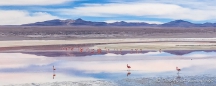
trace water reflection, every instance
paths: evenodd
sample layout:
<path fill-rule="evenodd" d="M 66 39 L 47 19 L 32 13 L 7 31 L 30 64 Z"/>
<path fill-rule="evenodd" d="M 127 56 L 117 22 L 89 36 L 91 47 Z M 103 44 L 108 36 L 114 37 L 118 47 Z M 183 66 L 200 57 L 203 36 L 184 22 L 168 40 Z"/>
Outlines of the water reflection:
<path fill-rule="evenodd" d="M 128 71 L 127 75 L 128 77 L 131 73 L 132 72 Z"/>
<path fill-rule="evenodd" d="M 179 80 L 181 78 L 178 72 L 177 75 L 176 79 Z"/>
<path fill-rule="evenodd" d="M 105 80 L 114 81 L 121 80 L 128 77 L 129 78 L 153 77 L 168 77 L 172 76 L 176 79 L 181 80 L 187 78 L 186 76 L 193 76 L 198 79 L 201 78 L 196 76 L 204 75 L 208 74 L 210 76 L 216 76 L 215 71 L 216 71 L 216 67 L 211 65 L 216 65 L 215 60 L 213 57 L 216 56 L 216 52 L 205 52 L 199 51 L 197 52 L 193 52 L 185 55 L 179 56 L 164 52 L 150 52 L 143 54 L 124 54 L 126 55 L 115 54 L 97 55 L 73 58 L 65 57 L 50 57 L 31 55 L 27 54 L 15 53 L 0 53 L 1 58 L 0 63 L 0 81 L 1 81 L 0 85 L 14 84 L 29 83 L 41 83 L 61 81 L 72 81 Z M 176 74 L 176 67 L 181 68 L 181 73 Z M 163 58 L 156 60 L 150 60 L 152 58 Z M 127 67 L 128 69 L 125 68 L 126 64 L 128 64 Z M 50 77 L 51 73 L 53 75 L 51 79 Z M 178 58 L 176 59 L 168 59 L 170 58 Z M 183 59 L 181 58 L 191 58 L 189 59 Z M 56 77 L 56 73 L 58 73 L 58 77 Z M 147 82 L 148 81 L 142 81 L 142 83 Z M 149 85 L 152 86 L 158 86 L 156 85 Z M 149 57 L 150 59 L 145 59 Z M 153 78 L 148 78 L 149 80 Z M 147 83 L 152 83 L 151 81 Z M 22 77 L 22 80 L 19 78 Z"/>

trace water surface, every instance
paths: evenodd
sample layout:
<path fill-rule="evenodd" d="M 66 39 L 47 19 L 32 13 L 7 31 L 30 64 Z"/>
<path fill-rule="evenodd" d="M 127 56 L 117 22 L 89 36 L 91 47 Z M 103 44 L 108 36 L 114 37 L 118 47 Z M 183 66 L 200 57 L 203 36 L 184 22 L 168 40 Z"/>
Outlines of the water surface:
<path fill-rule="evenodd" d="M 105 83 L 114 83 L 109 85 L 127 86 L 131 86 L 133 84 L 137 86 L 145 84 L 152 86 L 164 85 L 169 83 L 170 86 L 174 86 L 171 80 L 176 79 L 189 81 L 195 79 L 195 81 L 202 80 L 204 84 L 211 86 L 215 84 L 216 70 L 216 52 L 212 51 L 210 52 L 200 51 L 196 51 L 181 55 L 172 54 L 167 52 L 156 52 L 150 51 L 152 52 L 133 54 L 123 54 L 125 55 L 109 53 L 102 55 L 97 55 L 74 57 L 53 57 L 39 56 L 31 54 L 17 53 L 0 53 L 1 58 L 0 63 L 0 85 L 8 85 L 12 84 L 14 85 L 19 84 L 23 84 L 27 83 L 33 86 L 37 84 L 43 83 L 64 82 L 64 81 L 89 83 L 103 83 L 97 80 L 108 81 Z M 183 86 L 193 84 L 191 85 L 202 86 L 200 82 L 200 84 L 184 82 Z M 182 70 L 178 73 L 175 67 L 178 67 Z M 132 67 L 128 72 L 127 65 L 128 64 Z M 57 69 L 53 72 L 53 66 Z M 52 77 L 54 73 L 56 76 Z"/>

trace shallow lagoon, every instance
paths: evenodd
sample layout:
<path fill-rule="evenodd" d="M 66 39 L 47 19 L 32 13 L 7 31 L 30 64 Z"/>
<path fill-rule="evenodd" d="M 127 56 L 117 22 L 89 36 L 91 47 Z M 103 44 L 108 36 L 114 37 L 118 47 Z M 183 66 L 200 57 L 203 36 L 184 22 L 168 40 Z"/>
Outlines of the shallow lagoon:
<path fill-rule="evenodd" d="M 1 58 L 0 63 L 0 85 L 21 84 L 27 83 L 33 86 L 41 83 L 41 86 L 46 86 L 42 83 L 55 83 L 68 81 L 79 86 L 80 83 L 86 83 L 91 84 L 98 85 L 107 81 L 105 85 L 131 86 L 135 85 L 137 86 L 141 85 L 158 86 L 175 86 L 181 82 L 176 82 L 177 79 L 182 81 L 180 86 L 192 85 L 201 86 L 203 84 L 211 86 L 215 85 L 216 69 L 216 52 L 195 51 L 187 54 L 181 55 L 177 55 L 166 52 L 151 52 L 134 54 L 125 54 L 123 55 L 110 53 L 103 55 L 96 55 L 76 57 L 53 57 L 39 56 L 30 54 L 16 53 L 0 53 Z M 132 67 L 129 72 L 132 74 L 128 74 L 126 64 L 128 64 Z M 56 68 L 55 72 L 56 76 L 53 78 L 53 64 Z M 182 71 L 178 74 L 176 67 L 180 67 Z M 194 82 L 202 80 L 202 84 L 201 82 L 194 83 Z M 188 82 L 185 81 L 192 81 Z"/>

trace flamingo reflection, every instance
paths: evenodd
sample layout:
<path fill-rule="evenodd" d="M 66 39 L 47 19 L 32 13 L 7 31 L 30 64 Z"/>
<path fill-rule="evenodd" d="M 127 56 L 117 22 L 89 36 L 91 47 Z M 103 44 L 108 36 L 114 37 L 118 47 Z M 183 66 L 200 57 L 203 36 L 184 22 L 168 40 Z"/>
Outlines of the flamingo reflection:
<path fill-rule="evenodd" d="M 128 71 L 127 76 L 128 77 L 131 73 L 132 72 Z"/>
<path fill-rule="evenodd" d="M 176 79 L 180 79 L 181 77 L 180 78 L 179 73 L 177 73 L 177 75 Z"/>
<path fill-rule="evenodd" d="M 122 54 L 122 49 L 119 50 L 120 54 Z"/>

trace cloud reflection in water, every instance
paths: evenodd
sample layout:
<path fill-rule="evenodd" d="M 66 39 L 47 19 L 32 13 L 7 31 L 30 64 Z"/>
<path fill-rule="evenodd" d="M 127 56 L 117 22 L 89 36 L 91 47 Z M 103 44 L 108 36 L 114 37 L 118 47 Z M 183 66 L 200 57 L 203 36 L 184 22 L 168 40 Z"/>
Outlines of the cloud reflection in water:
<path fill-rule="evenodd" d="M 60 57 L 56 58 L 32 55 L 17 53 L 0 53 L 1 58 L 0 63 L 1 64 L 0 69 L 0 81 L 4 83 L 1 84 L 29 83 L 36 82 L 48 82 L 61 81 L 88 80 L 105 79 L 110 80 L 122 78 L 126 78 L 127 70 L 126 64 L 128 64 L 132 67 L 130 72 L 132 73 L 127 77 L 139 77 L 146 76 L 144 77 L 161 76 L 176 76 L 176 72 L 175 67 L 177 66 L 182 69 L 179 75 L 200 75 L 205 74 L 216 75 L 214 71 L 216 71 L 215 63 L 215 59 L 210 58 L 205 60 L 204 58 L 216 56 L 216 52 L 204 52 L 200 51 L 198 52 L 194 52 L 180 56 L 171 54 L 165 52 L 159 53 L 161 52 L 150 52 L 143 54 L 133 54 L 119 55 L 113 54 L 99 55 L 95 55 L 76 58 L 70 57 L 72 58 L 66 57 Z M 183 60 L 179 59 L 175 59 L 167 60 L 167 57 L 173 58 L 186 57 L 190 57 L 194 60 L 186 59 Z M 54 80 L 52 78 L 52 66 L 55 65 L 56 71 L 56 76 Z M 144 58 L 155 58 L 155 57 L 159 58 L 163 58 L 163 60 L 149 60 Z M 200 57 L 204 59 L 197 59 L 195 58 Z"/>

